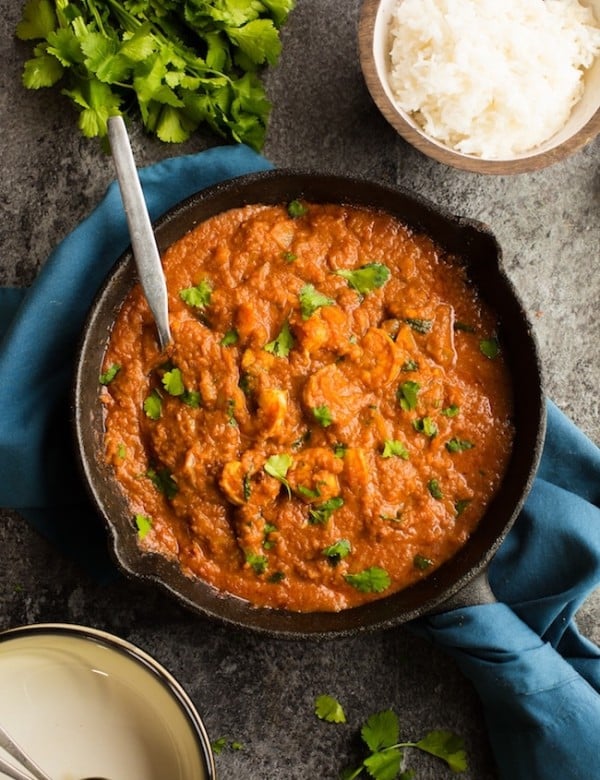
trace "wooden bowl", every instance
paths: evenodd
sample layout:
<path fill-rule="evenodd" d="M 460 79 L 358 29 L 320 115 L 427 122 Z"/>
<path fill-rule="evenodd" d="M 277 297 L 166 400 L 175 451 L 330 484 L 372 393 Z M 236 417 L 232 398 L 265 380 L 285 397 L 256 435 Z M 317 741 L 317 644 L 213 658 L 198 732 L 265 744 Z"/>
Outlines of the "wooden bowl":
<path fill-rule="evenodd" d="M 438 161 L 457 168 L 474 172 L 490 174 L 511 174 L 535 171 L 556 163 L 574 153 L 592 141 L 600 132 L 600 56 L 585 74 L 585 91 L 580 101 L 573 109 L 566 125 L 547 141 L 531 150 L 507 159 L 487 159 L 459 152 L 443 144 L 426 134 L 409 114 L 396 105 L 388 82 L 389 60 L 389 30 L 391 17 L 398 0 L 364 0 L 360 15 L 358 36 L 360 62 L 367 87 L 376 105 L 387 120 L 405 140 L 424 154 Z M 600 0 L 589 0 L 597 19 L 600 19 Z"/>

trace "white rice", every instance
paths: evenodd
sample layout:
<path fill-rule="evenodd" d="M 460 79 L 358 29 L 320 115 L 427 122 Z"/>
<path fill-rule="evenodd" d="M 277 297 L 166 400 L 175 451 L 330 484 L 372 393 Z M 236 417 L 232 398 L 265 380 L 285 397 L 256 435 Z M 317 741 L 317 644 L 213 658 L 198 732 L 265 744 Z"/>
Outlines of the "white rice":
<path fill-rule="evenodd" d="M 583 74 L 600 52 L 600 28 L 591 8 L 582 6 L 578 0 L 397 0 L 391 20 L 390 86 L 399 108 L 410 114 L 429 136 L 458 151 L 488 159 L 508 158 L 542 144 L 565 125 L 573 107 L 583 93 Z"/>

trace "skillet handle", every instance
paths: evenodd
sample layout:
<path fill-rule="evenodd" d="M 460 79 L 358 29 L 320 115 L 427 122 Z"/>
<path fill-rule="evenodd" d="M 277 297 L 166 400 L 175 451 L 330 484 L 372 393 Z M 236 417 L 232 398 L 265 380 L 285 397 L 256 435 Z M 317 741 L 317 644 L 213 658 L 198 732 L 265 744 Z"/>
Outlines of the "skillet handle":
<path fill-rule="evenodd" d="M 491 588 L 489 581 L 487 568 L 485 568 L 480 572 L 458 591 L 453 595 L 436 607 L 426 613 L 432 615 L 466 607 L 494 603 L 497 601 Z"/>

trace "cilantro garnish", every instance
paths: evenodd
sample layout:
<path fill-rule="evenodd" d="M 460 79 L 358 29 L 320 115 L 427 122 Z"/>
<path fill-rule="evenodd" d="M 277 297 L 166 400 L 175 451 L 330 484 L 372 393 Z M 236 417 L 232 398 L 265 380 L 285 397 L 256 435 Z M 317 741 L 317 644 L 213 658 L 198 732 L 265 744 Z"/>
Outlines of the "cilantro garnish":
<path fill-rule="evenodd" d="M 210 304 L 213 290 L 212 285 L 209 280 L 204 279 L 197 285 L 182 289 L 179 292 L 179 297 L 187 304 L 195 308 L 204 308 Z"/>
<path fill-rule="evenodd" d="M 279 357 L 287 357 L 294 345 L 294 339 L 290 329 L 289 322 L 286 320 L 283 325 L 281 330 L 275 339 L 264 346 L 264 350 L 273 354 Z"/>
<path fill-rule="evenodd" d="M 396 393 L 397 400 L 401 408 L 406 411 L 413 410 L 417 407 L 417 398 L 420 388 L 420 384 L 414 381 L 406 381 L 399 386 Z"/>
<path fill-rule="evenodd" d="M 419 367 L 417 362 L 413 359 L 407 359 L 403 364 L 401 368 L 402 372 L 413 372 L 418 371 Z"/>
<path fill-rule="evenodd" d="M 463 740 L 456 734 L 443 730 L 433 730 L 417 741 L 400 741 L 399 721 L 393 710 L 384 710 L 370 716 L 361 728 L 361 737 L 369 751 L 368 755 L 356 769 L 350 769 L 343 773 L 344 780 L 353 780 L 359 777 L 369 777 L 373 780 L 393 780 L 399 777 L 403 764 L 405 750 L 411 748 L 420 750 L 444 761 L 453 772 L 464 772 L 467 768 L 467 758 Z M 412 773 L 402 773 L 404 778 L 413 777 Z"/>
<path fill-rule="evenodd" d="M 260 575 L 264 573 L 268 566 L 268 560 L 265 555 L 254 553 L 251 551 L 246 551 L 244 555 L 246 563 L 252 568 L 255 574 Z"/>
<path fill-rule="evenodd" d="M 432 479 L 428 481 L 427 486 L 428 490 L 432 497 L 440 501 L 443 497 L 443 493 L 437 479 Z"/>
<path fill-rule="evenodd" d="M 343 506 L 344 502 L 342 496 L 335 496 L 320 504 L 314 505 L 309 509 L 309 522 L 314 525 L 319 525 L 327 523 L 333 512 Z"/>
<path fill-rule="evenodd" d="M 344 578 L 348 583 L 361 592 L 366 593 L 380 593 L 386 590 L 391 584 L 391 580 L 386 570 L 377 566 L 373 566 L 357 573 L 346 574 Z"/>
<path fill-rule="evenodd" d="M 422 334 L 427 334 L 431 329 L 433 325 L 432 320 L 429 320 L 409 317 L 404 320 L 415 332 Z"/>
<path fill-rule="evenodd" d="M 323 555 L 327 558 L 330 564 L 334 566 L 336 565 L 351 552 L 351 544 L 349 540 L 345 539 L 341 539 L 336 542 L 328 546 L 322 550 Z"/>
<path fill-rule="evenodd" d="M 137 529 L 138 537 L 141 541 L 149 533 L 152 527 L 152 518 L 146 515 L 142 514 L 135 514 L 135 522 Z"/>
<path fill-rule="evenodd" d="M 453 325 L 454 330 L 459 331 L 471 333 L 475 333 L 475 328 L 471 325 L 467 323 L 460 321 L 455 321 Z"/>
<path fill-rule="evenodd" d="M 298 256 L 294 253 L 290 251 L 285 251 L 281 254 L 283 259 L 286 263 L 290 264 L 296 261 L 297 257 Z"/>
<path fill-rule="evenodd" d="M 316 421 L 323 427 L 329 427 L 333 422 L 333 418 L 329 409 L 326 405 L 320 405 L 312 409 L 313 415 Z"/>
<path fill-rule="evenodd" d="M 489 339 L 485 339 L 480 341 L 479 346 L 480 350 L 483 355 L 489 359 L 495 359 L 499 355 L 500 351 L 500 346 L 498 340 L 495 338 L 491 338 Z"/>
<path fill-rule="evenodd" d="M 460 410 L 459 406 L 455 404 L 452 404 L 447 407 L 442 409 L 440 413 L 444 416 L 449 418 L 454 417 L 459 414 Z"/>
<path fill-rule="evenodd" d="M 147 470 L 146 475 L 152 482 L 159 492 L 161 492 L 169 500 L 175 497 L 179 489 L 177 484 L 173 478 L 172 474 L 168 468 L 155 469 L 151 468 Z"/>
<path fill-rule="evenodd" d="M 287 211 L 289 216 L 293 218 L 303 217 L 308 211 L 308 207 L 299 200 L 295 199 L 290 202 L 287 207 Z"/>
<path fill-rule="evenodd" d="M 162 377 L 161 381 L 164 388 L 169 395 L 177 397 L 182 396 L 185 392 L 185 387 L 180 369 L 176 368 L 173 368 L 165 372 Z"/>
<path fill-rule="evenodd" d="M 263 66 L 276 64 L 281 51 L 280 29 L 294 6 L 294 0 L 271 0 L 263 2 L 187 2 L 92 0 L 28 0 L 15 33 L 20 39 L 34 42 L 33 55 L 24 65 L 23 82 L 28 89 L 59 86 L 79 110 L 79 126 L 85 137 L 106 136 L 108 117 L 125 112 L 136 112 L 146 130 L 166 142 L 184 142 L 199 127 L 210 128 L 221 136 L 262 149 L 271 106 L 259 74 Z"/>
<path fill-rule="evenodd" d="M 420 554 L 416 554 L 413 559 L 413 563 L 416 568 L 422 571 L 429 569 L 433 564 L 432 560 Z"/>
<path fill-rule="evenodd" d="M 334 272 L 337 275 L 345 279 L 350 287 L 360 294 L 365 294 L 383 286 L 388 281 L 390 274 L 388 267 L 380 263 L 368 263 L 354 270 L 341 269 Z"/>
<path fill-rule="evenodd" d="M 340 458 L 344 458 L 345 455 L 347 450 L 347 446 L 345 444 L 341 443 L 336 443 L 334 446 L 334 453 L 335 457 Z"/>
<path fill-rule="evenodd" d="M 226 332 L 220 342 L 221 346 L 230 346 L 236 344 L 239 340 L 239 335 L 237 329 L 231 329 Z"/>
<path fill-rule="evenodd" d="M 409 451 L 403 443 L 397 440 L 385 440 L 382 455 L 383 458 L 399 457 L 406 460 L 409 458 Z"/>
<path fill-rule="evenodd" d="M 162 411 L 162 398 L 160 393 L 156 388 L 144 399 L 143 408 L 146 416 L 153 420 L 157 420 L 160 418 Z"/>
<path fill-rule="evenodd" d="M 455 436 L 446 442 L 445 447 L 448 452 L 455 453 L 460 452 L 471 449 L 475 446 L 471 441 L 467 440 L 460 439 Z"/>
<path fill-rule="evenodd" d="M 225 748 L 229 748 L 234 751 L 243 750 L 243 744 L 239 741 L 235 740 L 231 740 L 230 738 L 224 736 L 218 738 L 214 740 L 210 743 L 212 751 L 215 755 L 219 755 Z"/>
<path fill-rule="evenodd" d="M 271 455 L 266 461 L 263 468 L 266 473 L 278 480 L 286 487 L 289 496 L 291 497 L 291 491 L 290 486 L 287 480 L 287 473 L 292 464 L 292 459 L 290 455 L 286 453 Z"/>
<path fill-rule="evenodd" d="M 343 707 L 337 699 L 327 694 L 322 694 L 317 697 L 315 701 L 315 713 L 318 718 L 327 722 L 334 723 L 346 723 L 346 718 Z"/>
<path fill-rule="evenodd" d="M 201 395 L 199 391 L 191 391 L 186 389 L 180 398 L 183 403 L 192 408 L 199 408 L 202 404 L 202 399 Z"/>
<path fill-rule="evenodd" d="M 265 523 L 263 530 L 263 548 L 267 550 L 272 549 L 275 543 L 275 541 L 270 537 L 273 533 L 277 532 L 277 527 L 270 523 Z"/>
<path fill-rule="evenodd" d="M 413 426 L 416 431 L 422 433 L 431 438 L 437 435 L 438 431 L 438 425 L 428 416 L 427 416 L 413 420 Z"/>
<path fill-rule="evenodd" d="M 331 298 L 317 291 L 313 284 L 306 284 L 299 290 L 299 298 L 302 318 L 307 321 L 314 312 L 321 307 L 333 305 L 336 302 Z"/>
<path fill-rule="evenodd" d="M 110 384 L 114 379 L 118 373 L 121 369 L 121 365 L 117 364 L 112 364 L 107 370 L 100 375 L 99 380 L 100 384 L 106 385 Z"/>
<path fill-rule="evenodd" d="M 464 512 L 471 502 L 471 499 L 458 499 L 454 505 L 457 518 Z"/>

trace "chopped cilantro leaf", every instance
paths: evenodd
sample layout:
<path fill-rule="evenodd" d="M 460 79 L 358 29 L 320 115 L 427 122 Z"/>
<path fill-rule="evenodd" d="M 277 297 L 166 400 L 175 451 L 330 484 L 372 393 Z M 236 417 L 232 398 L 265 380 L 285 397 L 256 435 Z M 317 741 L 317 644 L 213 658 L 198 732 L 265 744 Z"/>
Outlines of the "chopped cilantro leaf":
<path fill-rule="evenodd" d="M 153 420 L 157 420 L 160 418 L 162 411 L 162 399 L 160 393 L 156 388 L 144 399 L 143 408 L 146 416 Z"/>
<path fill-rule="evenodd" d="M 344 578 L 351 586 L 364 593 L 380 593 L 386 590 L 391 584 L 391 580 L 386 570 L 377 566 L 373 566 L 360 572 L 346 574 Z"/>
<path fill-rule="evenodd" d="M 455 321 L 453 325 L 454 330 L 459 331 L 471 333 L 475 333 L 475 328 L 471 325 L 467 323 L 460 321 Z"/>
<path fill-rule="evenodd" d="M 413 563 L 416 568 L 422 571 L 429 569 L 433 564 L 432 560 L 420 554 L 416 554 L 413 559 Z"/>
<path fill-rule="evenodd" d="M 177 367 L 163 373 L 161 381 L 164 388 L 169 395 L 177 397 L 182 396 L 185 392 L 185 388 L 181 372 Z"/>
<path fill-rule="evenodd" d="M 336 542 L 328 546 L 322 550 L 323 555 L 328 559 L 330 564 L 336 565 L 351 552 L 351 544 L 349 540 L 345 539 L 341 539 Z"/>
<path fill-rule="evenodd" d="M 464 512 L 471 502 L 471 499 L 458 499 L 454 505 L 457 518 Z"/>
<path fill-rule="evenodd" d="M 204 308 L 210 304 L 213 289 L 209 280 L 204 279 L 197 285 L 182 289 L 179 292 L 179 297 L 187 304 L 195 308 Z"/>
<path fill-rule="evenodd" d="M 471 449 L 475 446 L 470 440 L 464 440 L 454 437 L 446 442 L 445 446 L 447 451 L 453 453 L 461 452 L 467 450 Z"/>
<path fill-rule="evenodd" d="M 385 440 L 382 455 L 383 458 L 399 457 L 406 460 L 409 458 L 409 451 L 403 443 L 397 440 Z"/>
<path fill-rule="evenodd" d="M 299 290 L 299 298 L 302 317 L 305 320 L 309 319 L 316 310 L 322 307 L 332 305 L 336 302 L 331 298 L 317 291 L 313 284 L 306 284 Z"/>
<path fill-rule="evenodd" d="M 319 525 L 327 523 L 333 512 L 343 506 L 344 502 L 341 496 L 333 497 L 322 503 L 317 505 L 313 505 L 309 510 L 309 522 L 314 525 Z"/>
<path fill-rule="evenodd" d="M 286 487 L 289 496 L 291 496 L 291 492 L 289 484 L 287 480 L 287 473 L 293 462 L 291 456 L 286 453 L 271 455 L 266 461 L 263 468 L 266 473 L 278 480 Z"/>
<path fill-rule="evenodd" d="M 454 417 L 458 415 L 460 411 L 460 407 L 456 404 L 452 404 L 447 407 L 442 409 L 440 413 L 444 416 L 449 418 Z"/>
<path fill-rule="evenodd" d="M 388 267 L 380 263 L 368 263 L 354 270 L 341 269 L 334 272 L 335 274 L 345 279 L 350 287 L 360 294 L 365 294 L 382 287 L 388 281 L 390 274 Z"/>
<path fill-rule="evenodd" d="M 334 453 L 335 457 L 340 458 L 344 458 L 345 455 L 347 450 L 347 446 L 345 444 L 341 443 L 336 443 L 334 446 Z"/>
<path fill-rule="evenodd" d="M 137 529 L 138 537 L 141 541 L 149 533 L 152 527 L 152 518 L 146 515 L 142 514 L 135 514 L 135 522 Z"/>
<path fill-rule="evenodd" d="M 489 359 L 495 359 L 499 355 L 500 351 L 500 346 L 498 340 L 495 338 L 491 338 L 489 339 L 485 339 L 480 341 L 479 346 L 480 350 L 483 355 Z"/>
<path fill-rule="evenodd" d="M 161 492 L 169 500 L 175 497 L 178 492 L 178 487 L 177 482 L 173 479 L 172 474 L 168 468 L 163 468 L 156 470 L 151 468 L 147 470 L 146 475 L 152 482 L 159 492 Z"/>
<path fill-rule="evenodd" d="M 417 362 L 413 359 L 407 359 L 403 364 L 401 368 L 402 372 L 413 372 L 418 371 L 419 367 Z"/>
<path fill-rule="evenodd" d="M 428 416 L 427 416 L 413 420 L 413 426 L 416 431 L 422 433 L 431 438 L 437 435 L 438 431 L 438 427 L 436 423 Z"/>
<path fill-rule="evenodd" d="M 419 318 L 414 318 L 410 317 L 403 320 L 416 332 L 422 334 L 427 334 L 431 329 L 433 325 L 433 321 Z"/>
<path fill-rule="evenodd" d="M 281 330 L 275 339 L 264 346 L 264 350 L 279 357 L 287 357 L 294 345 L 294 341 L 288 321 L 286 320 L 283 325 Z"/>
<path fill-rule="evenodd" d="M 199 408 L 202 404 L 202 399 L 201 395 L 199 391 L 191 391 L 186 389 L 181 396 L 181 401 L 188 406 L 192 408 Z"/>
<path fill-rule="evenodd" d="M 292 200 L 288 205 L 287 210 L 289 217 L 296 218 L 301 217 L 307 214 L 308 210 L 307 206 L 299 200 Z"/>
<path fill-rule="evenodd" d="M 246 551 L 244 556 L 246 562 L 251 567 L 255 574 L 260 575 L 264 574 L 268 566 L 268 560 L 265 555 L 254 553 L 251 551 Z"/>
<path fill-rule="evenodd" d="M 312 409 L 313 415 L 315 419 L 321 426 L 325 427 L 329 427 L 333 422 L 333 418 L 329 409 L 326 405 L 320 405 Z"/>
<path fill-rule="evenodd" d="M 239 340 L 239 335 L 237 329 L 231 329 L 226 332 L 220 342 L 221 345 L 227 347 L 236 344 Z"/>
<path fill-rule="evenodd" d="M 443 497 L 443 493 L 437 479 L 432 479 L 428 481 L 427 486 L 428 490 L 432 497 L 440 501 Z"/>
<path fill-rule="evenodd" d="M 417 398 L 420 388 L 420 384 L 414 381 L 407 381 L 402 383 L 401 383 L 397 390 L 396 395 L 397 400 L 403 410 L 407 411 L 414 410 L 417 405 Z"/>
<path fill-rule="evenodd" d="M 327 722 L 334 723 L 346 723 L 346 717 L 342 706 L 337 699 L 327 694 L 322 694 L 315 699 L 315 713 L 318 718 Z"/>
<path fill-rule="evenodd" d="M 100 375 L 99 380 L 100 384 L 105 385 L 110 384 L 114 379 L 121 369 L 121 365 L 117 364 L 112 364 L 107 370 Z"/>
<path fill-rule="evenodd" d="M 287 263 L 290 264 L 296 261 L 298 256 L 294 253 L 290 251 L 286 251 L 282 253 L 283 260 Z"/>

